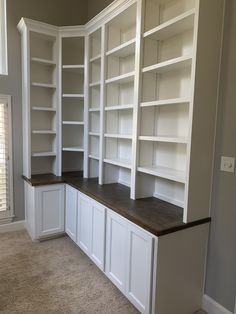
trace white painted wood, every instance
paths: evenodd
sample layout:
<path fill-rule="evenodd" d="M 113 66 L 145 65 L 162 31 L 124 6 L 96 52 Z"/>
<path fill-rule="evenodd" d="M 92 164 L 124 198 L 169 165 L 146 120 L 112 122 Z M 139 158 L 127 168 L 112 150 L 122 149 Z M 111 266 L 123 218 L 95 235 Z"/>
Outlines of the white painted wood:
<path fill-rule="evenodd" d="M 65 209 L 64 211 L 65 206 L 64 201 L 64 184 L 60 184 L 58 185 L 53 185 L 38 187 L 35 188 L 35 214 L 36 234 L 36 238 L 41 238 L 63 233 L 65 229 L 64 226 L 64 217 Z"/>
<path fill-rule="evenodd" d="M 95 201 L 91 200 L 92 208 L 92 226 L 91 245 L 91 249 L 90 256 L 91 258 L 98 267 L 103 271 L 105 270 L 105 221 L 105 216 L 106 212 L 104 206 L 103 206 Z"/>
<path fill-rule="evenodd" d="M 128 239 L 128 270 L 127 275 L 126 294 L 129 300 L 138 308 L 141 313 L 150 313 L 151 309 L 151 292 L 153 256 L 153 237 L 146 232 L 137 227 L 133 224 L 128 224 L 128 230 L 129 234 Z"/>
<path fill-rule="evenodd" d="M 78 205 L 77 226 L 78 230 L 77 235 L 77 243 L 84 252 L 89 256 L 90 254 L 91 248 L 92 228 L 92 207 L 90 198 L 83 194 L 79 192 L 78 193 Z"/>
<path fill-rule="evenodd" d="M 202 308 L 209 314 L 234 314 L 228 310 L 214 300 L 212 298 L 205 294 L 203 297 L 203 304 Z"/>
<path fill-rule="evenodd" d="M 65 212 L 65 231 L 71 239 L 75 242 L 76 242 L 77 234 L 77 210 L 78 204 L 77 206 L 78 198 L 78 193 L 76 189 L 68 185 L 66 185 L 66 193 Z"/>
<path fill-rule="evenodd" d="M 127 267 L 128 245 L 128 231 L 127 224 L 126 220 L 121 217 L 109 209 L 107 212 L 107 225 L 106 248 L 106 274 L 111 281 L 125 294 L 126 289 Z"/>

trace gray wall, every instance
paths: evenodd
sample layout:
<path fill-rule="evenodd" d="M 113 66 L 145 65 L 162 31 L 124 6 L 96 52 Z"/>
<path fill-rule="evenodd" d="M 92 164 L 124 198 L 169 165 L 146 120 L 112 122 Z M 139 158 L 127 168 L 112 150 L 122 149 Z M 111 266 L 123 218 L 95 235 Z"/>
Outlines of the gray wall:
<path fill-rule="evenodd" d="M 221 155 L 236 157 L 236 36 L 236 0 L 226 0 L 227 4 L 226 9 L 224 37 L 222 66 L 221 73 L 220 96 L 218 118 L 216 148 L 213 198 L 212 203 L 212 220 L 209 247 L 206 288 L 206 293 L 233 313 L 236 293 L 236 175 L 219 171 Z"/>
<path fill-rule="evenodd" d="M 209 244 L 208 260 L 206 282 L 206 293 L 219 303 L 232 312 L 234 312 L 234 307 L 236 292 L 236 174 L 231 174 L 220 172 L 220 155 L 236 157 L 236 36 L 236 0 L 226 0 L 226 11 L 222 67 L 220 91 L 220 98 L 218 119 L 217 132 L 214 180 L 212 203 L 212 220 Z M 106 0 L 88 0 L 88 16 L 91 18 L 112 1 Z"/>
<path fill-rule="evenodd" d="M 12 107 L 13 115 L 13 141 L 14 163 L 14 199 L 16 219 L 19 220 L 24 219 L 24 209 L 23 186 L 23 182 L 21 178 L 22 172 L 22 137 L 21 84 L 21 66 L 20 35 L 17 29 L 17 25 L 21 17 L 25 17 L 57 25 L 63 25 L 82 24 L 87 21 L 87 2 L 83 0 L 70 0 L 70 6 L 67 0 L 7 0 L 8 20 L 8 47 L 9 69 L 9 75 L 5 77 L 0 77 L 0 93 L 12 95 L 13 99 Z"/>

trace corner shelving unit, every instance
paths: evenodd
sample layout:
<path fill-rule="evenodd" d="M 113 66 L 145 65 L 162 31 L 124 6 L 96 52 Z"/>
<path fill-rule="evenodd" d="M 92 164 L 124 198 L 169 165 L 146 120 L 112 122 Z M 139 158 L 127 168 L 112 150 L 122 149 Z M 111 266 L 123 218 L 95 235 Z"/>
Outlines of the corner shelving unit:
<path fill-rule="evenodd" d="M 62 33 L 61 38 L 61 47 L 62 52 L 61 57 L 61 79 L 62 101 L 62 109 L 61 113 L 62 119 L 62 172 L 75 171 L 82 171 L 84 167 L 84 106 L 85 62 L 85 40 L 84 36 L 73 36 L 69 34 L 63 35 Z"/>
<path fill-rule="evenodd" d="M 29 136 L 30 141 L 29 145 L 31 152 L 31 161 L 28 166 L 28 173 L 29 177 L 34 174 L 52 173 L 57 174 L 59 173 L 57 156 L 58 148 L 58 142 L 57 125 L 58 121 L 57 116 L 57 95 L 58 55 L 58 45 L 57 36 L 54 34 L 43 33 L 31 31 L 29 35 L 30 55 L 30 61 L 29 65 L 30 69 L 30 95 L 29 99 L 31 111 L 30 114 L 31 124 L 30 128 L 31 132 Z"/>

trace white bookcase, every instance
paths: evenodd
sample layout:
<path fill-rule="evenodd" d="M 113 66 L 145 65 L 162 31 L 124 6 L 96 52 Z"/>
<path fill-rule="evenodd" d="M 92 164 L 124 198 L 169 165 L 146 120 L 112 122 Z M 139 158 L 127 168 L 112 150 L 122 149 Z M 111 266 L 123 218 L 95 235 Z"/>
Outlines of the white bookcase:
<path fill-rule="evenodd" d="M 23 18 L 18 26 L 22 33 L 23 80 L 24 158 L 24 175 L 28 177 L 36 173 L 53 173 L 59 175 L 65 171 L 83 170 L 86 178 L 98 177 L 100 184 L 120 183 L 130 187 L 131 198 L 154 197 L 182 207 L 184 223 L 209 216 L 216 114 L 223 12 L 224 0 L 117 0 L 84 26 L 64 27 L 56 27 Z"/>

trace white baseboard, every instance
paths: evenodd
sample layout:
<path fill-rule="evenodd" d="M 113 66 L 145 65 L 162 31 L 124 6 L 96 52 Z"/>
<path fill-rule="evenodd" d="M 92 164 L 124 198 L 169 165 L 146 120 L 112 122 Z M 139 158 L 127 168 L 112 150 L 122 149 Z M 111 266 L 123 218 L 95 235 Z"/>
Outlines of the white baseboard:
<path fill-rule="evenodd" d="M 23 219 L 22 221 L 18 221 L 7 224 L 0 225 L 0 233 L 10 232 L 15 231 L 24 230 L 25 228 L 25 222 Z"/>
<path fill-rule="evenodd" d="M 233 313 L 229 311 L 222 306 L 214 300 L 208 296 L 206 295 L 204 295 L 203 298 L 203 309 L 209 314 L 233 314 Z"/>

